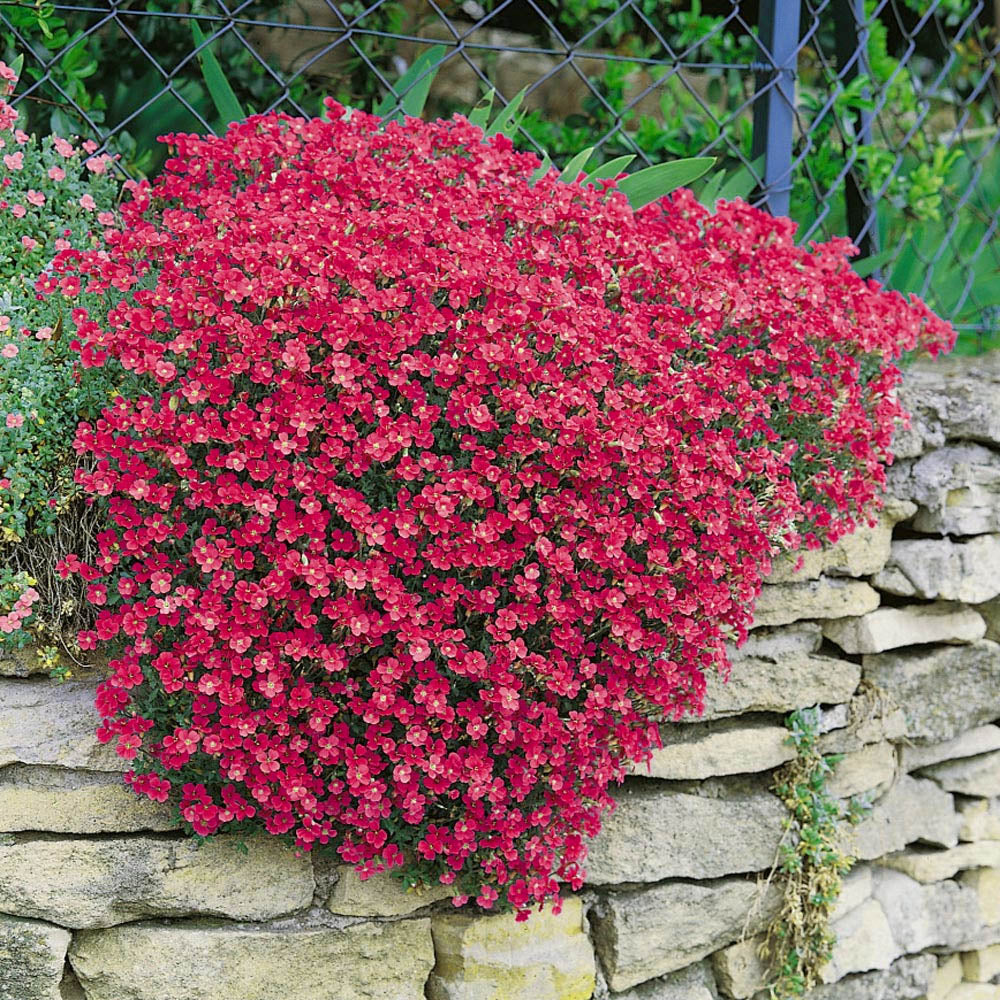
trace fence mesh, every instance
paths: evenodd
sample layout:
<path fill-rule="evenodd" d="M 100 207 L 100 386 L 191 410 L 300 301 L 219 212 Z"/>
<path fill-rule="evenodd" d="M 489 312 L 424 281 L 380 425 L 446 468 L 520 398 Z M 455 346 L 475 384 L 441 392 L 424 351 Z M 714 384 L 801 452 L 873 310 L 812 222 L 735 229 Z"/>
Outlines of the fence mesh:
<path fill-rule="evenodd" d="M 850 234 L 868 257 L 865 267 L 899 290 L 920 294 L 961 328 L 966 350 L 1000 343 L 1000 196 L 998 24 L 1000 5 L 991 0 L 527 0 L 245 0 L 50 3 L 37 0 L 0 0 L 0 35 L 6 60 L 26 54 L 19 100 L 34 129 L 80 134 L 120 153 L 124 172 L 154 173 L 164 156 L 156 135 L 221 127 L 204 81 L 201 57 L 211 50 L 244 108 L 314 115 L 326 94 L 362 108 L 385 96 L 422 51 L 443 45 L 426 112 L 436 115 L 468 110 L 491 87 L 502 102 L 527 89 L 519 145 L 549 152 L 556 164 L 593 145 L 594 163 L 634 153 L 633 167 L 709 152 L 725 170 L 748 169 L 758 184 L 750 200 L 797 219 L 803 239 Z"/>

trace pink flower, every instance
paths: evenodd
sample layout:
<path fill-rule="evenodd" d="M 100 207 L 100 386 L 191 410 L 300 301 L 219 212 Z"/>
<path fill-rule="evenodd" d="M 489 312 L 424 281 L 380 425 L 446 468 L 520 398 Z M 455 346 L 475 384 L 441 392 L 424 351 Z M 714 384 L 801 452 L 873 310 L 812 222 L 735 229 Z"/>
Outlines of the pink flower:
<path fill-rule="evenodd" d="M 85 161 L 86 167 L 93 173 L 100 175 L 105 173 L 108 165 L 111 161 L 111 157 L 105 153 L 99 156 L 92 156 Z M 84 144 L 85 148 L 87 144 Z"/>
<path fill-rule="evenodd" d="M 21 243 L 24 248 L 29 251 L 33 250 L 40 244 L 30 236 L 25 235 L 21 237 Z"/>
<path fill-rule="evenodd" d="M 27 213 L 27 209 L 21 204 L 16 204 L 12 206 L 11 211 L 15 218 L 24 218 Z"/>
<path fill-rule="evenodd" d="M 82 145 L 85 152 L 90 153 L 94 153 L 98 148 L 98 144 L 92 140 L 86 140 Z"/>
<path fill-rule="evenodd" d="M 12 154 L 4 154 L 3 161 L 7 169 L 14 171 L 18 171 L 23 169 L 23 152 L 19 151 Z"/>
<path fill-rule="evenodd" d="M 0 349 L 0 354 L 5 358 L 13 358 L 17 356 L 19 352 L 19 349 L 17 345 L 9 342 Z"/>
<path fill-rule="evenodd" d="M 92 196 L 89 193 L 82 196 L 79 203 L 85 210 L 92 211 L 96 209 L 96 203 Z"/>
<path fill-rule="evenodd" d="M 64 170 L 57 166 L 51 166 L 47 172 L 49 178 L 54 181 L 59 182 L 65 179 L 66 175 Z"/>
<path fill-rule="evenodd" d="M 60 137 L 53 137 L 53 145 L 57 153 L 65 158 L 69 158 L 73 156 L 75 151 L 73 145 L 66 140 Z"/>
<path fill-rule="evenodd" d="M 44 341 L 51 339 L 53 332 L 53 327 L 43 326 L 38 329 L 35 333 L 35 337 L 37 340 Z"/>
<path fill-rule="evenodd" d="M 40 207 L 44 204 L 46 199 L 44 194 L 29 188 L 26 197 L 27 201 L 32 205 L 36 207 Z"/>
<path fill-rule="evenodd" d="M 19 129 L 15 131 L 15 139 L 18 144 L 23 145 L 27 144 L 30 140 L 30 136 L 22 130 Z"/>
<path fill-rule="evenodd" d="M 6 427 L 12 429 L 20 428 L 24 422 L 24 415 L 17 413 L 8 413 L 6 417 Z"/>
<path fill-rule="evenodd" d="M 16 82 L 18 78 L 16 72 L 8 65 L 4 62 L 0 60 L 0 79 Z"/>
<path fill-rule="evenodd" d="M 98 214 L 97 218 L 99 223 L 104 226 L 113 226 L 116 224 L 117 220 L 113 212 L 103 211 Z"/>

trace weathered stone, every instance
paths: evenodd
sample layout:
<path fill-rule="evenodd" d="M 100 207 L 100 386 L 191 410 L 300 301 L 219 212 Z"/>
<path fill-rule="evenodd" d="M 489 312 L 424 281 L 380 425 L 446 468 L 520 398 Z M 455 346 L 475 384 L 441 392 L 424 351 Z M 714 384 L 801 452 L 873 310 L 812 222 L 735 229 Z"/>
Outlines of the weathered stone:
<path fill-rule="evenodd" d="M 696 725 L 671 724 L 661 727 L 662 748 L 654 750 L 649 765 L 634 765 L 632 773 L 640 776 L 677 780 L 706 778 L 710 776 L 757 772 L 771 769 L 793 758 L 796 752 L 786 741 L 789 735 L 787 728 L 767 720 L 725 719 Z"/>
<path fill-rule="evenodd" d="M 35 648 L 31 646 L 20 649 L 3 647 L 0 651 L 0 677 L 25 678 L 31 676 L 48 674 L 50 670 L 49 666 L 39 657 Z"/>
<path fill-rule="evenodd" d="M 822 630 L 819 623 L 804 621 L 774 628 L 760 628 L 751 630 L 745 642 L 741 647 L 731 643 L 727 645 L 727 654 L 730 662 L 753 658 L 775 660 L 798 654 L 808 654 L 817 652 L 822 644 Z"/>
<path fill-rule="evenodd" d="M 136 795 L 128 789 L 119 773 L 82 771 L 42 766 L 10 765 L 0 770 L 0 832 L 39 831 L 81 834 L 109 832 L 165 831 L 179 828 L 170 807 Z"/>
<path fill-rule="evenodd" d="M 991 840 L 1000 840 L 1000 799 L 965 799 L 959 801 L 957 807 L 960 817 L 959 838 L 964 841 Z"/>
<path fill-rule="evenodd" d="M 960 955 L 952 955 L 940 962 L 927 991 L 927 1000 L 943 1000 L 951 990 L 961 982 L 963 977 L 962 961 Z"/>
<path fill-rule="evenodd" d="M 819 750 L 825 754 L 844 754 L 853 752 L 871 744 L 901 739 L 906 733 L 906 720 L 902 710 L 883 698 L 874 696 L 872 691 L 866 689 L 852 699 L 848 705 L 838 706 L 829 713 L 824 713 L 824 722 L 828 715 L 835 717 L 836 725 L 821 725 L 820 730 L 823 734 L 819 742 Z"/>
<path fill-rule="evenodd" d="M 938 764 L 923 769 L 922 775 L 932 778 L 945 790 L 969 796 L 988 798 L 1000 795 L 1000 750 Z"/>
<path fill-rule="evenodd" d="M 975 983 L 963 982 L 952 989 L 947 996 L 946 1000 L 1000 1000 L 1000 987 L 985 983 Z"/>
<path fill-rule="evenodd" d="M 918 742 L 940 742 L 954 738 L 973 727 L 1000 717 L 1000 645 L 986 639 L 967 646 L 906 650 L 864 656 L 864 676 L 884 689 L 903 710 L 906 716 L 908 737 Z"/>
<path fill-rule="evenodd" d="M 888 488 L 893 495 L 917 503 L 919 508 L 912 521 L 913 527 L 920 532 L 954 535 L 974 535 L 1000 531 L 1000 455 L 988 448 L 974 442 L 943 446 L 918 458 L 898 462 L 888 469 Z"/>
<path fill-rule="evenodd" d="M 735 1000 L 745 1000 L 766 987 L 768 980 L 768 964 L 761 956 L 760 951 L 765 935 L 759 935 L 752 938 L 741 940 L 714 953 L 711 958 L 712 965 L 719 990 L 722 994 Z"/>
<path fill-rule="evenodd" d="M 904 745 L 901 749 L 901 767 L 908 772 L 943 762 L 980 755 L 1000 748 L 1000 726 L 986 725 L 971 729 L 952 739 L 941 743 L 918 746 L 914 745 Z"/>
<path fill-rule="evenodd" d="M 141 836 L 106 839 L 13 836 L 0 846 L 0 912 L 49 920 L 71 928 L 104 927 L 149 916 L 167 917 L 203 914 L 242 920 L 263 920 L 304 908 L 312 902 L 314 884 L 310 863 L 274 839 L 262 835 L 248 840 L 246 853 L 237 850 L 238 837 L 214 837 L 199 847 L 194 841 Z"/>
<path fill-rule="evenodd" d="M 710 963 L 706 960 L 693 964 L 675 972 L 641 984 L 623 993 L 615 994 L 614 1000 L 717 1000 L 717 990 Z"/>
<path fill-rule="evenodd" d="M 879 606 L 879 594 L 866 582 L 822 577 L 810 582 L 765 585 L 757 600 L 754 611 L 753 627 L 783 625 L 802 619 L 825 619 L 866 614 Z"/>
<path fill-rule="evenodd" d="M 836 798 L 848 798 L 863 792 L 876 790 L 885 791 L 898 773 L 895 747 L 887 741 L 868 745 L 847 754 L 843 758 L 835 767 L 827 782 L 827 789 L 830 795 Z"/>
<path fill-rule="evenodd" d="M 932 643 L 964 644 L 974 642 L 985 635 L 986 627 L 985 621 L 976 611 L 958 604 L 940 602 L 929 605 L 915 605 L 897 608 L 882 607 L 863 616 L 840 619 L 824 622 L 823 634 L 847 653 L 876 653 L 895 648 Z"/>
<path fill-rule="evenodd" d="M 706 675 L 705 712 L 700 719 L 690 721 L 702 721 L 750 712 L 786 712 L 818 704 L 836 704 L 850 699 L 860 679 L 861 667 L 848 661 L 817 655 L 795 655 L 773 661 L 762 659 L 747 659 L 733 665 L 728 683 L 715 674 Z"/>
<path fill-rule="evenodd" d="M 588 885 L 603 885 L 657 881 L 667 878 L 713 878 L 728 874 L 762 871 L 772 864 L 781 838 L 785 808 L 775 796 L 764 790 L 751 794 L 738 794 L 725 798 L 711 798 L 678 792 L 633 779 L 615 794 L 617 807 L 604 821 L 602 831 L 591 843 L 586 865 Z"/>
<path fill-rule="evenodd" d="M 856 865 L 842 880 L 841 889 L 833 906 L 830 911 L 829 919 L 833 922 L 840 919 L 859 907 L 871 897 L 873 886 L 872 868 L 868 865 Z"/>
<path fill-rule="evenodd" d="M 987 948 L 963 953 L 961 958 L 964 978 L 969 981 L 979 983 L 985 983 L 1000 975 L 1000 945 L 994 945 Z"/>
<path fill-rule="evenodd" d="M 13 763 L 50 765 L 62 767 L 109 771 L 126 771 L 132 764 L 118 757 L 111 745 L 100 745 L 95 736 L 100 720 L 94 704 L 95 691 L 92 682 L 72 682 L 55 684 L 47 679 L 15 680 L 0 679 L 0 767 Z"/>
<path fill-rule="evenodd" d="M 406 890 L 390 872 L 384 872 L 362 881 L 356 871 L 351 866 L 339 866 L 339 875 L 325 905 L 332 912 L 339 915 L 385 917 L 406 915 L 440 900 L 455 896 L 455 889 L 444 885 L 423 887 Z"/>
<path fill-rule="evenodd" d="M 953 877 L 957 872 L 967 869 L 987 867 L 1000 867 L 1000 841 L 980 841 L 975 843 L 965 843 L 945 850 L 911 849 L 883 857 L 879 863 L 899 871 L 922 883 L 934 883 Z"/>
<path fill-rule="evenodd" d="M 376 1000 L 412 1000 L 423 995 L 424 984 L 434 962 L 429 919 L 378 923 L 358 923 L 345 928 L 219 925 L 204 921 L 167 925 L 140 923 L 74 934 L 69 959 L 90 1000 L 331 1000 L 354 998 Z"/>
<path fill-rule="evenodd" d="M 887 968 L 903 953 L 894 940 L 887 918 L 879 902 L 874 899 L 869 899 L 830 926 L 835 939 L 831 960 L 821 969 L 821 978 L 824 983 L 835 983 L 849 974 Z"/>
<path fill-rule="evenodd" d="M 893 543 L 890 557 L 885 569 L 873 578 L 872 583 L 877 589 L 900 596 L 957 601 L 969 604 L 979 604 L 1000 595 L 1000 534 L 988 534 L 957 542 L 947 538 L 896 539 Z"/>
<path fill-rule="evenodd" d="M 956 947 L 980 928 L 978 897 L 974 891 L 953 881 L 945 881 L 923 885 L 900 872 L 889 869 L 877 869 L 873 879 L 873 898 L 880 903 L 888 920 L 893 938 L 904 954 L 915 953 L 935 946 Z"/>
<path fill-rule="evenodd" d="M 0 916 L 0 1000 L 61 1000 L 59 985 L 62 978 L 66 955 L 71 937 L 69 931 L 40 921 Z"/>
<path fill-rule="evenodd" d="M 844 828 L 844 849 L 861 860 L 873 860 L 891 852 L 900 850 L 910 843 L 921 841 L 935 846 L 952 847 L 957 844 L 958 817 L 955 812 L 952 796 L 938 787 L 934 782 L 904 775 L 874 804 L 871 814 L 856 826 Z"/>
<path fill-rule="evenodd" d="M 540 997 L 557 997 L 561 1000 L 589 1000 L 595 988 L 596 966 L 593 950 L 583 930 L 583 913 L 579 898 L 569 898 L 564 901 L 562 912 L 556 916 L 549 911 L 533 914 L 528 922 L 516 922 L 512 914 L 491 916 L 445 913 L 432 916 L 431 924 L 436 962 L 427 983 L 427 1000 L 463 1000 L 474 997 L 490 997 L 499 1000 L 535 1000 Z"/>
<path fill-rule="evenodd" d="M 981 868 L 964 871 L 958 876 L 960 884 L 972 890 L 977 894 L 982 922 L 987 925 L 1000 925 L 1000 866 L 991 868 Z"/>
<path fill-rule="evenodd" d="M 977 606 L 977 609 L 984 619 L 987 625 L 986 638 L 995 641 L 1000 642 L 1000 596 Z"/>
<path fill-rule="evenodd" d="M 682 968 L 737 940 L 743 933 L 756 934 L 777 912 L 781 894 L 774 884 L 767 890 L 752 881 L 736 878 L 708 882 L 670 882 L 637 891 L 611 892 L 591 913 L 593 936 L 611 990 L 617 992 Z"/>
<path fill-rule="evenodd" d="M 820 985 L 808 994 L 810 1000 L 891 1000 L 913 1000 L 926 994 L 930 982 L 934 974 L 936 963 L 934 955 L 926 954 L 900 958 L 887 969 L 853 975 L 847 977 L 834 984 Z"/>

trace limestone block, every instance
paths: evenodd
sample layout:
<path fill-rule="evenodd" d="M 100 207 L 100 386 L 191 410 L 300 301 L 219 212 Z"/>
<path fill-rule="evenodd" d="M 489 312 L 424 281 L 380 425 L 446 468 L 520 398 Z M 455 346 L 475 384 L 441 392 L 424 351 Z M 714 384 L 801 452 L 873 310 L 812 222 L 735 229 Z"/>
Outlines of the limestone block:
<path fill-rule="evenodd" d="M 760 951 L 764 938 L 762 934 L 735 943 L 714 953 L 711 958 L 712 965 L 719 990 L 724 996 L 739 1000 L 745 1000 L 766 988 L 768 981 L 768 969 L 766 961 L 761 958 Z"/>
<path fill-rule="evenodd" d="M 944 538 L 897 539 L 893 542 L 890 557 L 884 570 L 874 576 L 871 582 L 878 589 L 895 595 L 978 604 L 988 601 L 1000 594 L 1000 534 L 987 534 L 960 541 Z"/>
<path fill-rule="evenodd" d="M 963 975 L 961 956 L 956 954 L 940 961 L 927 992 L 927 1000 L 943 1000 L 951 990 L 962 981 Z"/>
<path fill-rule="evenodd" d="M 786 712 L 819 704 L 836 704 L 848 701 L 856 689 L 861 673 L 859 665 L 844 660 L 815 655 L 793 655 L 772 661 L 765 659 L 745 659 L 734 664 L 727 682 L 714 673 L 706 676 L 705 712 L 702 717 L 691 721 L 703 721 L 750 712 Z"/>
<path fill-rule="evenodd" d="M 37 675 L 47 675 L 50 669 L 39 657 L 35 648 L 30 645 L 22 649 L 6 648 L 0 649 L 0 677 L 24 678 Z"/>
<path fill-rule="evenodd" d="M 946 1000 L 1000 1000 L 1000 986 L 986 984 L 963 982 L 951 990 L 947 996 Z"/>
<path fill-rule="evenodd" d="M 921 883 L 932 883 L 951 878 L 958 872 L 966 869 L 1000 867 L 1000 841 L 979 841 L 975 843 L 964 843 L 952 848 L 941 850 L 914 848 L 882 858 L 878 863 L 902 872 Z"/>
<path fill-rule="evenodd" d="M 783 625 L 803 619 L 824 619 L 863 615 L 879 606 L 879 594 L 867 583 L 860 581 L 822 577 L 816 580 L 800 583 L 775 584 L 765 585 L 755 604 L 753 627 Z"/>
<path fill-rule="evenodd" d="M 552 997 L 561 1000 L 590 1000 L 596 985 L 596 963 L 591 945 L 583 930 L 583 912 L 579 898 L 567 898 L 560 914 L 533 913 L 528 921 L 517 923 L 512 914 L 488 916 L 444 912 L 430 918 L 436 961 L 427 984 L 427 1000 L 463 1000 L 474 997 L 494 997 L 498 1000 L 535 1000 L 540 997 Z"/>
<path fill-rule="evenodd" d="M 110 832 L 165 831 L 179 828 L 171 807 L 134 794 L 124 783 L 119 773 L 69 770 L 63 768 L 13 764 L 0 769 L 0 832 L 39 831 L 62 833 L 87 834 Z"/>
<path fill-rule="evenodd" d="M 362 881 L 355 869 L 349 866 L 338 866 L 338 877 L 325 905 L 332 912 L 339 915 L 385 917 L 406 915 L 440 900 L 455 896 L 455 888 L 443 885 L 414 888 L 407 891 L 391 872 L 384 872 Z"/>
<path fill-rule="evenodd" d="M 960 818 L 959 838 L 964 841 L 991 840 L 1000 840 L 1000 799 L 961 799 L 957 806 Z"/>
<path fill-rule="evenodd" d="M 870 865 L 857 865 L 842 878 L 842 885 L 836 901 L 830 912 L 830 921 L 835 922 L 859 907 L 871 897 L 873 886 L 872 870 Z"/>
<path fill-rule="evenodd" d="M 711 776 L 758 772 L 774 768 L 794 757 L 796 752 L 786 741 L 789 735 L 787 728 L 774 722 L 751 719 L 724 719 L 702 724 L 669 724 L 661 727 L 662 748 L 654 750 L 649 765 L 639 764 L 633 766 L 632 773 L 641 776 L 666 779 L 685 780 L 706 778 Z"/>
<path fill-rule="evenodd" d="M 831 959 L 820 971 L 823 983 L 835 983 L 849 974 L 887 968 L 903 953 L 895 941 L 886 916 L 879 902 L 874 899 L 869 899 L 831 925 L 835 940 Z"/>
<path fill-rule="evenodd" d="M 882 742 L 869 745 L 845 755 L 841 761 L 837 763 L 827 783 L 827 788 L 830 795 L 836 798 L 848 798 L 863 792 L 874 790 L 886 790 L 895 777 L 897 769 L 896 750 L 890 742 Z"/>
<path fill-rule="evenodd" d="M 358 997 L 382 1000 L 412 1000 L 423 995 L 424 985 L 434 960 L 428 919 L 378 923 L 359 923 L 339 929 L 303 926 L 233 926 L 204 921 L 171 924 L 138 923 L 74 934 L 69 959 L 90 1000 L 335 1000 Z"/>
<path fill-rule="evenodd" d="M 770 866 L 775 857 L 786 812 L 780 801 L 766 790 L 720 798 L 711 798 L 678 792 L 633 779 L 616 794 L 617 808 L 604 819 L 602 831 L 591 843 L 586 864 L 588 885 L 607 885 L 636 882 L 653 882 L 668 878 L 713 878 L 727 874 L 762 871 Z"/>
<path fill-rule="evenodd" d="M 935 947 L 957 947 L 965 939 L 976 933 L 980 927 L 978 899 L 974 891 L 953 881 L 945 881 L 924 885 L 895 870 L 883 868 L 874 872 L 873 898 L 880 903 L 888 921 L 892 936 L 903 953 L 909 954 Z"/>
<path fill-rule="evenodd" d="M 962 605 L 945 602 L 896 608 L 881 607 L 863 616 L 832 620 L 824 623 L 823 632 L 826 638 L 838 645 L 844 652 L 852 654 L 881 652 L 901 647 L 933 643 L 966 644 L 983 638 L 986 630 L 985 620 L 975 611 Z"/>
<path fill-rule="evenodd" d="M 991 640 L 1000 642 L 1000 596 L 977 606 L 977 609 L 984 619 L 987 625 L 986 638 Z"/>
<path fill-rule="evenodd" d="M 934 955 L 925 954 L 900 958 L 887 969 L 851 975 L 834 984 L 818 986 L 808 994 L 810 1000 L 892 1000 L 913 1000 L 926 994 L 936 967 Z"/>
<path fill-rule="evenodd" d="M 959 823 L 952 796 L 938 787 L 933 781 L 903 775 L 874 805 L 871 814 L 856 826 L 844 828 L 844 849 L 861 860 L 871 860 L 901 849 L 911 843 L 919 841 L 941 847 L 954 847 L 958 842 L 957 832 Z"/>
<path fill-rule="evenodd" d="M 963 871 L 959 877 L 960 884 L 976 893 L 978 898 L 982 922 L 988 926 L 1000 924 L 1000 867 L 993 867 Z"/>
<path fill-rule="evenodd" d="M 946 761 L 976 756 L 995 750 L 1000 750 L 1000 726 L 986 725 L 973 728 L 950 740 L 935 744 L 923 745 L 904 745 L 901 749 L 901 763 L 903 770 L 909 772 Z"/>
<path fill-rule="evenodd" d="M 1000 795 L 1000 749 L 966 758 L 933 765 L 922 770 L 921 774 L 933 779 L 945 790 L 969 796 L 988 798 Z"/>
<path fill-rule="evenodd" d="M 1000 944 L 983 949 L 963 953 L 961 958 L 964 977 L 968 982 L 985 983 L 1000 975 Z"/>
<path fill-rule="evenodd" d="M 873 699 L 870 692 L 862 692 L 845 705 L 837 706 L 829 712 L 825 712 L 820 730 L 823 734 L 819 742 L 819 748 L 823 754 L 844 754 L 853 752 L 873 743 L 898 740 L 906 735 L 906 721 L 902 710 L 891 704 L 882 704 L 879 699 Z"/>
<path fill-rule="evenodd" d="M 641 984 L 623 993 L 615 994 L 614 1000 L 717 1000 L 718 995 L 711 964 L 706 960 L 695 963 L 675 972 Z"/>
<path fill-rule="evenodd" d="M 747 879 L 732 878 L 706 882 L 668 882 L 638 891 L 610 892 L 590 914 L 592 933 L 611 991 L 617 992 L 685 967 L 736 941 L 744 933 L 757 934 L 776 913 L 780 902 L 780 894 L 773 884 L 768 890 Z"/>
<path fill-rule="evenodd" d="M 95 733 L 100 721 L 94 704 L 95 684 L 88 682 L 70 682 L 56 684 L 47 679 L 13 680 L 0 678 L 0 767 L 13 763 L 33 764 L 107 771 L 127 771 L 132 765 L 118 757 L 111 746 L 98 744 Z"/>
<path fill-rule="evenodd" d="M 953 739 L 971 728 L 1000 718 L 1000 644 L 987 640 L 981 640 L 969 646 L 903 650 L 864 656 L 864 676 L 884 689 L 905 712 L 910 740 L 934 743 Z"/>
<path fill-rule="evenodd" d="M 822 642 L 822 633 L 821 626 L 815 622 L 802 621 L 774 628 L 758 628 L 751 630 L 743 645 L 727 644 L 727 654 L 730 662 L 750 658 L 758 658 L 774 660 L 796 654 L 808 654 L 817 652 Z"/>
<path fill-rule="evenodd" d="M 105 927 L 150 916 L 177 917 L 200 913 L 240 920 L 262 920 L 299 910 L 311 904 L 315 886 L 309 859 L 297 857 L 291 849 L 264 835 L 247 840 L 247 854 L 236 849 L 239 837 L 215 836 L 199 847 L 194 841 L 141 836 L 101 839 L 13 836 L 0 845 L 0 912 L 49 920 L 71 928 Z"/>
<path fill-rule="evenodd" d="M 893 495 L 917 503 L 919 508 L 912 522 L 914 529 L 920 532 L 962 536 L 982 534 L 1000 531 L 1000 455 L 988 448 L 972 442 L 943 446 L 918 458 L 899 461 L 888 469 L 888 488 Z"/>
<path fill-rule="evenodd" d="M 61 1000 L 60 985 L 71 936 L 69 931 L 43 922 L 0 915 L 0 1000 Z"/>

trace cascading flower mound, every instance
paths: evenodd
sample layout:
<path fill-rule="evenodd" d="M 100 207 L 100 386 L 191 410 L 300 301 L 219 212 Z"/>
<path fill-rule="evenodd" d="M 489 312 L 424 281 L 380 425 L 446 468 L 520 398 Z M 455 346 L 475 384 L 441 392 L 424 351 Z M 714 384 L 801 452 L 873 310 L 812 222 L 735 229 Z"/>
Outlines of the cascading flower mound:
<path fill-rule="evenodd" d="M 879 291 L 850 272 L 843 241 L 807 251 L 793 246 L 792 225 L 735 202 L 710 215 L 686 192 L 635 213 L 618 190 L 530 178 L 539 162 L 462 120 L 389 124 L 328 102 L 329 121 L 265 115 L 231 126 L 225 138 L 169 137 L 177 151 L 156 183 L 136 185 L 105 250 L 63 253 L 44 287 L 73 297 L 81 286 L 115 300 L 103 316 L 73 311 L 84 366 L 116 365 L 147 380 L 148 396 L 118 399 L 76 438 L 90 462 L 80 482 L 111 507 L 97 565 L 63 564 L 87 576 L 100 617 L 83 645 L 110 644 L 113 673 L 98 690 L 102 737 L 145 768 L 128 776 L 134 789 L 162 801 L 179 785 L 181 816 L 198 835 L 259 825 L 306 848 L 328 844 L 364 874 L 405 864 L 412 877 L 445 883 L 489 908 L 500 895 L 520 912 L 582 881 L 586 846 L 628 761 L 647 759 L 661 718 L 699 711 L 706 672 L 725 669 L 725 639 L 744 637 L 763 575 L 778 548 L 839 537 L 874 508 L 896 416 L 897 353 L 948 344 L 951 330 L 919 303 Z"/>

